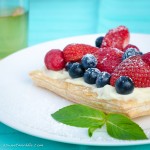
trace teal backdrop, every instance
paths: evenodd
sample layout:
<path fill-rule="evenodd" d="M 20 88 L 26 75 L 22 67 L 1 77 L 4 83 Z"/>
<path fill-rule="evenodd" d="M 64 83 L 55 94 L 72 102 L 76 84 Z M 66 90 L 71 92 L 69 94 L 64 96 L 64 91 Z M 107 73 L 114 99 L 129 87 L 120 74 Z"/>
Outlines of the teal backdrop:
<path fill-rule="evenodd" d="M 135 33 L 139 33 L 150 34 L 150 0 L 87 0 L 30 0 L 29 30 L 29 46 L 31 46 L 43 42 L 51 40 L 80 35 L 100 33 L 105 33 L 111 28 L 113 28 L 119 25 L 124 25 L 128 27 L 131 32 Z M 46 140 L 31 136 L 25 134 L 15 130 L 1 123 L 0 124 L 0 150 L 24 150 L 29 149 L 36 150 L 34 149 L 49 150 L 101 150 L 130 150 L 128 149 L 137 150 L 145 150 L 150 149 L 150 144 L 146 145 L 117 147 L 98 147 L 75 145 L 62 143 L 51 141 Z"/>
<path fill-rule="evenodd" d="M 150 33 L 150 0 L 30 0 L 30 18 L 29 41 L 29 45 L 31 45 L 50 40 L 72 36 L 87 34 L 101 33 L 105 33 L 111 28 L 113 28 L 119 25 L 125 25 L 129 28 L 130 32 L 139 33 L 146 33 L 146 34 Z"/>

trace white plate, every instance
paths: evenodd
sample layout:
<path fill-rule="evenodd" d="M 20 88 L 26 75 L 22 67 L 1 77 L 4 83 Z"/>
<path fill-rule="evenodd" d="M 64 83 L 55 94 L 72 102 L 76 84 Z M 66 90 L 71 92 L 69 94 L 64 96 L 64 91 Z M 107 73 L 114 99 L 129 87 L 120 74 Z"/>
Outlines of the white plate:
<path fill-rule="evenodd" d="M 44 64 L 43 61 L 44 56 L 47 51 L 53 48 L 58 48 L 62 49 L 64 47 L 68 44 L 73 43 L 85 43 L 89 44 L 94 45 L 95 39 L 100 35 L 88 35 L 86 36 L 74 37 L 52 41 L 44 43 L 25 49 L 10 56 L 4 59 L 0 63 L 0 120 L 5 124 L 18 130 L 28 134 L 47 139 L 68 143 L 88 145 L 105 146 L 135 145 L 142 144 L 150 143 L 150 140 L 126 141 L 118 140 L 114 139 L 107 135 L 105 128 L 103 128 L 94 133 L 94 137 L 89 138 L 87 134 L 87 129 L 73 127 L 61 124 L 57 122 L 51 118 L 51 114 L 58 110 L 58 109 L 70 104 L 72 103 L 46 90 L 34 86 L 31 80 L 28 75 L 30 71 L 37 69 L 42 68 Z M 149 45 L 150 35 L 132 34 L 130 43 L 137 45 L 143 52 L 149 51 Z M 150 121 L 150 117 L 143 117 L 143 118 L 135 120 L 142 127 L 149 138 L 150 138 Z"/>

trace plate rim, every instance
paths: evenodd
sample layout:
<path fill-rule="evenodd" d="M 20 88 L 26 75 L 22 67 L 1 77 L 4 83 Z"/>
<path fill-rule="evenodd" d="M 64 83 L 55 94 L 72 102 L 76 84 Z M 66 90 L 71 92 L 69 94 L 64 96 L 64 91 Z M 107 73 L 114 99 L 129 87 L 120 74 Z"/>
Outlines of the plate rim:
<path fill-rule="evenodd" d="M 32 136 L 44 139 L 53 141 L 58 142 L 69 144 L 83 145 L 94 146 L 123 146 L 140 145 L 150 144 L 150 139 L 146 140 L 129 141 L 123 141 L 119 143 L 113 142 L 107 142 L 99 143 L 95 142 L 95 144 L 92 140 L 92 142 L 87 141 L 83 141 L 83 142 L 79 140 L 74 141 L 74 142 L 71 140 L 68 141 L 68 140 L 69 139 L 65 140 L 65 137 L 57 138 L 61 136 L 52 135 L 54 136 L 51 138 L 47 138 L 41 135 L 37 135 L 39 134 L 28 132 L 30 131 L 23 130 L 20 128 L 16 127 L 13 125 L 13 121 L 11 122 L 3 120 L 0 117 L 0 122 L 1 122 L 9 127 L 14 129 L 18 131 L 26 134 Z M 47 45 L 48 43 L 55 42 L 63 40 L 71 39 L 71 38 L 75 39 L 81 37 L 79 38 L 83 37 L 94 36 L 103 35 L 103 32 L 101 35 L 101 33 L 99 34 L 91 34 L 76 36 L 69 37 L 57 39 L 44 42 L 31 46 L 28 47 L 14 53 L 8 56 L 0 61 L 0 65 L 3 61 L 8 61 L 6 60 L 10 58 L 8 57 L 12 57 L 18 53 L 23 53 L 23 51 L 27 51 L 29 49 L 41 46 L 42 45 Z M 132 33 L 130 34 L 133 35 L 137 35 L 146 36 L 150 36 L 150 34 Z"/>
<path fill-rule="evenodd" d="M 62 137 L 54 135 L 53 136 L 52 138 L 48 138 L 44 136 L 33 133 L 23 130 L 19 128 L 17 128 L 12 124 L 1 120 L 2 123 L 9 127 L 27 135 L 28 135 L 39 138 L 44 139 L 50 141 L 58 142 L 59 144 L 59 142 L 67 144 L 81 145 L 86 146 L 104 146 L 111 147 L 111 146 L 115 147 L 118 146 L 116 147 L 125 146 L 132 146 L 143 145 L 150 144 L 150 139 L 146 140 L 132 140 L 134 141 L 124 140 L 126 141 L 120 140 L 123 141 L 119 143 L 115 142 L 106 142 L 102 141 L 104 142 L 102 143 L 95 142 L 95 144 L 92 140 L 92 142 L 86 141 L 81 142 L 80 140 L 77 140 L 73 142 L 72 140 L 65 140 L 65 137 L 62 136 Z"/>

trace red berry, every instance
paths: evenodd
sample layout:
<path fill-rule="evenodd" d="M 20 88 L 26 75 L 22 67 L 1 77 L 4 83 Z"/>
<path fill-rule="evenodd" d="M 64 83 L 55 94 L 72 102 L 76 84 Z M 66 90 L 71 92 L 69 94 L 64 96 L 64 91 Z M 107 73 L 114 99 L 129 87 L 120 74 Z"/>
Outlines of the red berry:
<path fill-rule="evenodd" d="M 109 30 L 109 31 L 105 36 L 102 42 L 101 48 L 102 46 L 102 48 L 105 47 L 110 47 L 117 48 L 121 50 L 122 50 L 127 46 L 129 42 L 130 36 L 128 29 L 124 26 L 119 26 L 119 27 Z"/>
<path fill-rule="evenodd" d="M 129 44 L 121 51 L 124 51 L 124 53 L 127 49 L 132 48 L 137 49 L 135 50 L 140 51 L 138 47 L 134 45 L 130 44 Z"/>
<path fill-rule="evenodd" d="M 143 54 L 142 57 L 143 61 L 149 65 L 150 67 L 150 52 Z"/>
<path fill-rule="evenodd" d="M 75 61 L 80 61 L 82 57 L 86 54 L 90 53 L 91 54 L 98 50 L 99 50 L 99 48 L 84 44 L 70 44 L 66 46 L 63 51 L 65 59 L 66 62 Z"/>
<path fill-rule="evenodd" d="M 107 48 L 100 48 L 99 51 L 98 51 L 93 54 L 97 59 L 98 63 L 96 67 L 101 71 L 105 71 L 109 73 L 112 73 L 116 67 L 117 66 L 121 63 L 122 59 L 122 56 L 123 52 L 116 48 L 112 48 L 111 47 Z"/>
<path fill-rule="evenodd" d="M 131 58 L 126 59 L 119 64 L 114 71 L 111 76 L 110 83 L 113 87 L 114 86 L 117 79 L 121 76 L 126 76 L 130 77 L 133 81 L 135 87 L 150 87 L 150 66 L 143 61 L 141 57 L 142 56 L 136 55 L 138 56 L 129 57 Z"/>
<path fill-rule="evenodd" d="M 63 69 L 65 67 L 65 63 L 64 56 L 62 51 L 58 49 L 53 49 L 51 50 L 46 54 L 44 59 L 45 65 L 47 68 L 47 69 L 57 71 Z"/>

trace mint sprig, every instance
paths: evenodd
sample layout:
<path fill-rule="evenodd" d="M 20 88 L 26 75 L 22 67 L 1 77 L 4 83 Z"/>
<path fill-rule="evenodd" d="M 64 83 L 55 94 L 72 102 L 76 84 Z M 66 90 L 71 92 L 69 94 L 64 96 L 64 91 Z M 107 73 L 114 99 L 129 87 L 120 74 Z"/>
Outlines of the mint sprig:
<path fill-rule="evenodd" d="M 138 140 L 147 139 L 147 138 L 144 132 L 140 126 L 127 117 L 123 115 L 119 114 L 108 114 L 106 124 L 107 131 L 109 135 L 115 138 L 126 140 Z"/>
<path fill-rule="evenodd" d="M 120 114 L 109 114 L 107 115 L 102 112 L 102 111 L 94 109 L 90 107 L 78 104 L 74 104 L 63 108 L 52 114 L 50 115 L 56 120 L 64 124 L 77 127 L 88 128 L 88 135 L 91 137 L 96 129 L 101 128 L 105 123 L 106 125 L 107 131 L 110 136 L 117 139 L 128 140 L 140 140 L 147 139 L 147 137 L 141 127 L 134 122 L 132 120 L 125 116 Z"/>
<path fill-rule="evenodd" d="M 104 119 L 106 118 L 104 113 L 95 109 L 87 107 L 87 106 L 80 105 L 78 104 L 74 104 L 76 105 L 71 105 L 63 108 L 59 110 L 53 114 L 52 115 L 53 118 L 58 121 L 71 126 L 81 127 L 86 128 L 95 126 L 99 127 L 105 123 L 105 121 Z"/>
<path fill-rule="evenodd" d="M 89 127 L 88 129 L 88 133 L 89 137 L 93 137 L 92 136 L 95 130 L 102 127 L 103 125 L 102 123 L 102 125 L 98 127 L 94 126 L 96 127 Z"/>

